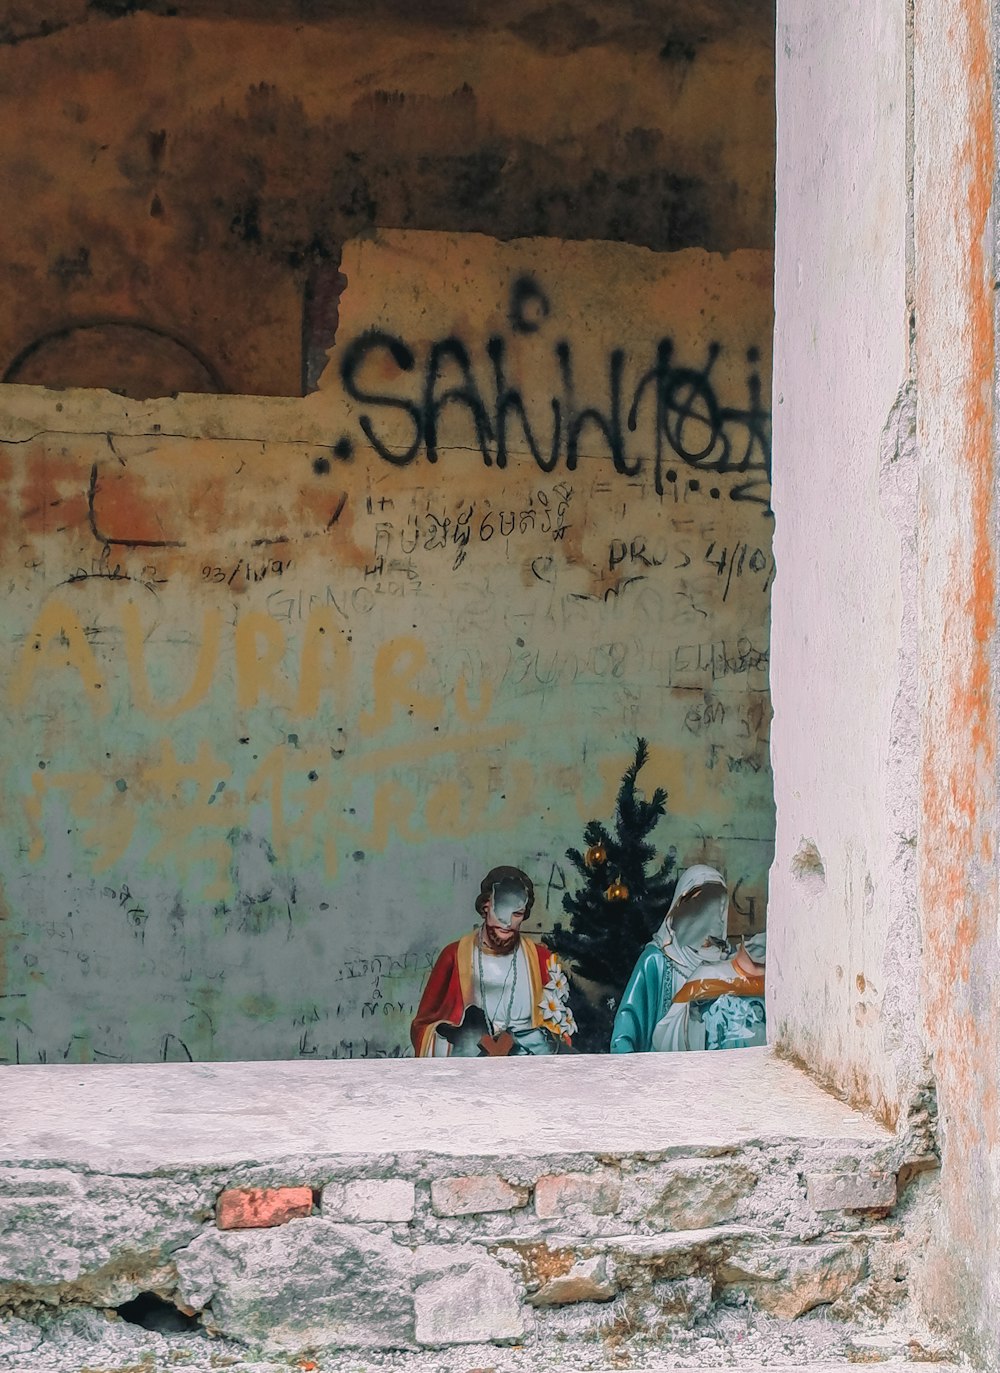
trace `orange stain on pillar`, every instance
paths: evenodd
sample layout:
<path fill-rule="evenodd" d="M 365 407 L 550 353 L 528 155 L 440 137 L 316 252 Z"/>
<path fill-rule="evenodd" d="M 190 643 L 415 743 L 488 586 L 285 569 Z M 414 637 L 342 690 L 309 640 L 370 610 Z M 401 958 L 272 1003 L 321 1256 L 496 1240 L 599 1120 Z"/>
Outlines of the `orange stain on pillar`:
<path fill-rule="evenodd" d="M 951 559 L 953 592 L 946 620 L 962 640 L 965 651 L 952 654 L 950 678 L 945 682 L 948 729 L 930 731 L 923 766 L 924 810 L 931 825 L 925 841 L 928 859 L 925 894 L 934 923 L 928 932 L 953 974 L 966 977 L 970 956 L 984 927 L 985 907 L 974 903 L 971 863 L 992 861 L 991 806 L 983 807 L 982 788 L 991 784 L 996 755 L 996 727 L 991 706 L 990 646 L 995 632 L 996 562 L 992 539 L 994 467 L 993 440 L 993 395 L 995 356 L 992 283 L 987 248 L 994 171 L 991 48 L 983 6 L 975 0 L 963 6 L 967 22 L 964 59 L 969 114 L 965 137 L 956 157 L 951 186 L 941 188 L 942 195 L 964 210 L 959 227 L 966 240 L 967 266 L 963 285 L 965 321 L 961 349 L 967 360 L 964 383 L 955 402 L 964 433 L 946 457 L 964 468 L 968 501 L 967 533 L 953 549 Z M 942 984 L 936 1000 L 946 1002 L 948 991 Z"/>

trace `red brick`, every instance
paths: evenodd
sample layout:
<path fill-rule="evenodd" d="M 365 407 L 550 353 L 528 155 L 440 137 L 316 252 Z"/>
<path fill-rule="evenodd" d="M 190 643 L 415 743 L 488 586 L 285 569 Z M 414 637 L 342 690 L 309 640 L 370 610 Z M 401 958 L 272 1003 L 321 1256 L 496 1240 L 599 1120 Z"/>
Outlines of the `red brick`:
<path fill-rule="evenodd" d="M 310 1187 L 285 1187 L 281 1188 L 232 1188 L 221 1193 L 217 1201 L 216 1219 L 219 1229 L 263 1228 L 281 1225 L 294 1218 L 307 1217 L 312 1213 L 313 1193 Z"/>

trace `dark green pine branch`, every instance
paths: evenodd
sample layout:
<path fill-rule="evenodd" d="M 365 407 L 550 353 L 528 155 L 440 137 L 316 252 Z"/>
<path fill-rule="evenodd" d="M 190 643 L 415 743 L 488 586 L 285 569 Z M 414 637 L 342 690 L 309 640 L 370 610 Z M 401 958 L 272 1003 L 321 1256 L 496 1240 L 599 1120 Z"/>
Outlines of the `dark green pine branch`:
<path fill-rule="evenodd" d="M 667 793 L 658 786 L 647 800 L 638 789 L 638 776 L 649 759 L 646 740 L 638 738 L 635 755 L 623 777 L 616 800 L 614 823 L 611 830 L 595 818 L 584 827 L 585 852 L 572 847 L 566 857 L 582 881 L 576 890 L 564 893 L 563 906 L 570 919 L 569 928 L 557 923 L 552 942 L 578 975 L 605 989 L 595 1005 L 574 990 L 574 1005 L 580 1029 L 576 1044 L 584 1050 L 607 1052 L 614 1012 L 609 1002 L 617 1003 L 639 953 L 668 908 L 676 882 L 672 851 L 649 873 L 646 868 L 656 859 L 656 849 L 648 837 L 666 811 Z M 605 893 L 617 879 L 628 891 L 626 900 L 610 901 Z M 586 852 L 601 845 L 605 852 L 604 862 L 587 863 Z"/>

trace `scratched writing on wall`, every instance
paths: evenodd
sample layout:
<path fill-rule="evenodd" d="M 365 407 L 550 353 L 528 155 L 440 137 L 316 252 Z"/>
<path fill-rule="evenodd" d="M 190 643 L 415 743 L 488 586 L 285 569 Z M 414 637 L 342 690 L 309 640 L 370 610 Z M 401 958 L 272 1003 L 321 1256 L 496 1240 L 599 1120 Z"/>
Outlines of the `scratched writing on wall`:
<path fill-rule="evenodd" d="M 384 852 L 395 841 L 417 844 L 480 833 L 512 833 L 532 815 L 538 794 L 552 779 L 552 764 L 510 752 L 527 737 L 525 724 L 493 715 L 495 695 L 507 681 L 523 695 L 526 690 L 557 690 L 575 681 L 621 682 L 630 661 L 638 671 L 652 666 L 657 648 L 637 641 L 615 641 L 580 654 L 513 646 L 504 652 L 495 683 L 460 670 L 451 682 L 443 681 L 420 637 L 397 635 L 376 646 L 364 683 L 358 681 L 345 631 L 327 608 L 318 606 L 308 616 L 298 646 L 297 674 L 282 669 L 289 644 L 281 624 L 265 612 L 249 612 L 229 631 L 216 611 L 203 611 L 198 657 L 170 699 L 152 691 L 146 662 L 145 625 L 133 604 L 122 604 L 120 618 L 131 707 L 154 725 L 154 736 L 131 758 L 122 749 L 108 766 L 58 766 L 40 757 L 22 799 L 29 861 L 40 864 L 46 853 L 45 813 L 65 814 L 97 875 L 128 859 L 176 872 L 209 899 L 218 899 L 239 885 L 233 855 L 239 839 L 265 821 L 268 838 L 282 862 L 320 861 L 327 876 L 334 877 L 345 857 Z M 19 709 L 36 700 L 39 683 L 49 679 L 81 695 L 96 720 L 112 713 L 114 683 L 106 674 L 72 608 L 53 599 L 42 610 L 21 654 L 9 698 Z M 199 709 L 218 681 L 230 683 L 237 712 L 279 707 L 288 724 L 280 741 L 263 747 L 251 733 L 240 736 L 236 752 L 222 755 L 214 738 L 187 731 L 183 745 L 156 729 Z M 740 641 L 734 647 L 691 645 L 655 659 L 665 670 L 709 686 L 721 677 L 747 675 L 747 686 L 766 678 L 766 653 Z M 581 820 L 590 804 L 577 777 L 565 779 L 565 793 L 576 796 Z M 732 766 L 761 766 L 737 751 Z M 320 717 L 323 726 L 309 733 L 309 722 Z"/>

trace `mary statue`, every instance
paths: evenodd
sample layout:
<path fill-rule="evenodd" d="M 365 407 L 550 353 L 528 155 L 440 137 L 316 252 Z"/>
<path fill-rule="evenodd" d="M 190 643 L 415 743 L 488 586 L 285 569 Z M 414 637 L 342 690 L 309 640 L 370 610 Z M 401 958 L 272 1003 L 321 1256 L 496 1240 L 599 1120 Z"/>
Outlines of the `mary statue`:
<path fill-rule="evenodd" d="M 725 879 L 715 868 L 695 864 L 680 875 L 670 908 L 661 924 L 640 955 L 617 1010 L 610 1047 L 612 1053 L 720 1049 L 765 1044 L 764 962 L 757 962 L 743 942 L 734 955 L 727 937 L 729 897 Z M 755 954 L 763 954 L 763 935 L 748 941 Z"/>

